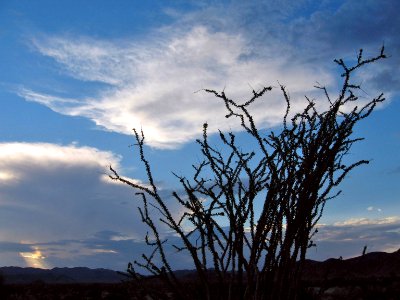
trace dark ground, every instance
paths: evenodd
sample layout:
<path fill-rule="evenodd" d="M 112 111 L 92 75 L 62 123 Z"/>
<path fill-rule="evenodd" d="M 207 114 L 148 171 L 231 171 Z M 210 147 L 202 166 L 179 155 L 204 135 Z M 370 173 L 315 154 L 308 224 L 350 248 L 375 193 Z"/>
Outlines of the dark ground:
<path fill-rule="evenodd" d="M 346 260 L 336 259 L 330 259 L 324 262 L 306 261 L 301 284 L 301 299 L 320 300 L 352 299 L 389 300 L 400 300 L 400 250 L 393 253 L 377 252 Z M 0 300 L 17 299 L 41 300 L 54 299 L 83 299 L 87 300 L 114 299 L 141 299 L 152 300 L 144 294 L 138 295 L 138 286 L 134 286 L 132 282 L 104 283 L 50 283 L 40 279 L 30 283 L 13 283 L 7 282 L 7 276 L 4 276 L 6 280 L 2 283 L 0 279 Z M 177 272 L 190 286 L 193 276 L 193 272 L 187 271 Z M 162 294 L 167 294 L 165 287 L 153 280 L 153 287 Z"/>
<path fill-rule="evenodd" d="M 137 294 L 135 288 L 131 285 L 127 283 L 99 284 L 47 284 L 40 281 L 35 283 L 19 285 L 17 284 L 3 285 L 0 289 L 0 299 L 5 300 L 29 299 L 30 300 L 45 300 L 49 299 L 78 300 L 83 299 L 88 300 L 113 299 L 117 300 L 140 299 L 146 299 L 146 296 Z M 336 279 L 327 281 L 322 283 L 317 281 L 311 282 L 303 282 L 303 287 L 300 299 L 321 299 L 325 300 L 344 299 L 359 299 L 382 300 L 388 299 L 400 300 L 400 277 L 395 278 L 375 278 L 354 280 Z M 153 299 L 148 296 L 147 300 Z"/>
<path fill-rule="evenodd" d="M 0 299 L 5 300 L 15 300 L 19 299 L 24 300 L 51 300 L 49 299 L 78 300 L 83 299 L 88 300 L 113 299 L 117 300 L 140 299 L 151 300 L 144 295 L 138 295 L 133 287 L 126 283 L 112 284 L 47 284 L 40 282 L 35 283 L 20 285 L 5 285 L 0 288 Z M 324 283 L 322 286 L 312 283 L 305 284 L 300 299 L 321 299 L 325 300 L 344 299 L 358 299 L 383 300 L 387 299 L 400 300 L 400 278 L 392 279 L 371 278 L 373 279 L 354 280 L 350 281 L 342 280 L 335 280 Z"/>

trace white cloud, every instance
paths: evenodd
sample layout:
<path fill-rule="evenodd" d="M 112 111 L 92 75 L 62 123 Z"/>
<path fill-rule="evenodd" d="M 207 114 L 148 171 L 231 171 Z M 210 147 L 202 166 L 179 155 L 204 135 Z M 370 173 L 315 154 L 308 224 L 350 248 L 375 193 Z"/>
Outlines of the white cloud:
<path fill-rule="evenodd" d="M 342 222 L 338 222 L 334 223 L 334 226 L 350 226 L 371 225 L 378 225 L 395 223 L 400 222 L 400 217 L 394 216 L 390 216 L 392 217 L 387 217 L 378 219 L 360 218 L 353 218 Z"/>
<path fill-rule="evenodd" d="M 0 166 L 2 167 L 11 166 L 17 164 L 41 164 L 55 162 L 72 165 L 81 165 L 94 164 L 98 167 L 104 167 L 110 164 L 118 165 L 120 158 L 113 153 L 99 150 L 95 148 L 87 147 L 79 147 L 75 145 L 63 146 L 55 144 L 45 143 L 0 143 Z"/>
<path fill-rule="evenodd" d="M 85 238 L 92 233 L 108 228 L 141 236 L 144 230 L 137 215 L 135 206 L 121 204 L 122 201 L 128 201 L 133 198 L 133 192 L 125 186 L 115 185 L 109 180 L 104 180 L 108 165 L 119 166 L 119 157 L 110 152 L 101 151 L 91 147 L 64 146 L 42 143 L 31 144 L 27 143 L 0 143 L 0 168 L 2 176 L 0 176 L 0 226 L 1 240 L 16 243 L 29 241 L 40 242 L 62 239 Z M 24 259 L 30 255 L 23 255 Z"/>
<path fill-rule="evenodd" d="M 358 47 L 365 47 L 369 55 L 373 55 L 383 39 L 392 54 L 398 53 L 397 33 L 393 30 L 398 24 L 398 18 L 393 16 L 382 21 L 373 17 L 383 10 L 390 14 L 394 13 L 397 2 L 389 1 L 383 5 L 377 2 L 371 2 L 365 5 L 348 1 L 333 6 L 322 3 L 299 2 L 295 5 L 286 1 L 260 1 L 252 3 L 244 3 L 234 1 L 219 5 L 208 3 L 190 11 L 166 8 L 166 13 L 175 20 L 171 25 L 159 28 L 150 28 L 146 37 L 141 39 L 117 38 L 113 40 L 101 40 L 90 37 L 60 35 L 44 38 L 33 38 L 32 43 L 38 52 L 55 60 L 66 73 L 84 83 L 96 81 L 105 84 L 104 89 L 99 89 L 95 94 L 77 98 L 56 96 L 53 91 L 33 91 L 28 88 L 21 89 L 20 95 L 28 100 L 38 102 L 61 114 L 86 117 L 104 129 L 130 135 L 132 128 L 143 128 L 150 146 L 161 148 L 175 148 L 199 136 L 203 122 L 208 121 L 210 134 L 218 130 L 239 130 L 238 122 L 228 121 L 222 117 L 226 114 L 224 106 L 216 99 L 204 93 L 193 93 L 203 88 L 224 89 L 231 98 L 245 100 L 251 96 L 251 86 L 257 89 L 266 85 L 277 85 L 277 80 L 286 85 L 294 98 L 303 102 L 305 94 L 314 96 L 313 84 L 317 81 L 329 87 L 335 87 L 337 83 L 333 77 L 334 65 L 331 61 L 338 56 L 353 60 Z M 359 79 L 378 90 L 394 94 L 398 92 L 399 80 L 394 69 L 399 56 L 394 55 L 390 60 L 359 73 Z M 262 128 L 280 124 L 285 104 L 280 93 L 277 91 L 253 107 L 255 118 Z M 373 98 L 376 91 L 365 89 Z M 292 109 L 298 109 L 299 103 L 293 103 Z"/>
<path fill-rule="evenodd" d="M 193 93 L 203 88 L 224 89 L 231 98 L 245 100 L 252 94 L 249 85 L 257 89 L 265 85 L 277 85 L 277 80 L 286 85 L 294 98 L 303 102 L 305 94 L 314 96 L 313 86 L 316 81 L 329 87 L 335 87 L 337 74 L 333 77 L 335 67 L 332 60 L 338 56 L 353 61 L 358 48 L 363 46 L 367 56 L 377 54 L 381 41 L 385 41 L 390 59 L 359 73 L 358 82 L 364 82 L 363 87 L 371 97 L 383 91 L 390 95 L 398 93 L 400 80 L 396 70 L 399 46 L 396 30 L 400 21 L 394 16 L 398 3 L 392 0 L 383 4 L 372 1 L 365 6 L 348 0 L 336 5 L 303 1 L 294 4 L 287 1 L 228 2 L 223 4 L 207 3 L 191 10 L 165 9 L 174 20 L 169 27 L 149 28 L 145 37 L 134 39 L 117 37 L 113 40 L 103 40 L 75 35 L 57 35 L 40 38 L 33 38 L 30 42 L 39 53 L 56 61 L 68 75 L 75 77 L 82 84 L 95 81 L 105 84 L 103 89 L 99 88 L 94 94 L 77 97 L 55 95 L 55 91 L 33 91 L 28 87 L 20 90 L 19 94 L 27 100 L 38 102 L 61 114 L 86 117 L 103 129 L 131 135 L 133 128 L 143 128 L 150 146 L 161 148 L 175 148 L 199 136 L 203 122 L 208 121 L 210 134 L 218 130 L 239 130 L 238 123 L 224 120 L 225 108 L 218 100 L 204 93 Z M 262 128 L 280 124 L 285 104 L 280 93 L 276 92 L 254 107 L 254 116 Z M 382 20 L 373 16 L 380 15 L 393 15 Z M 293 102 L 292 110 L 299 107 Z"/>
<path fill-rule="evenodd" d="M 373 212 L 371 211 L 375 211 L 382 212 L 382 209 L 381 208 L 377 208 L 373 206 L 369 206 L 368 208 L 367 206 L 367 210 Z"/>
<path fill-rule="evenodd" d="M 0 143 L 0 169 L 2 173 L 8 175 L 0 177 L 0 227 L 2 239 L 10 241 L 27 240 L 49 240 L 60 237 L 69 238 L 86 235 L 110 226 L 122 231 L 137 223 L 119 202 L 130 199 L 132 194 L 126 187 L 113 185 L 111 180 L 105 182 L 104 177 L 107 171 L 107 166 L 111 164 L 118 168 L 119 164 L 119 157 L 111 153 L 88 147 L 64 146 L 42 143 L 33 144 L 25 143 Z M 122 218 L 120 222 L 107 222 L 112 218 Z"/>
<path fill-rule="evenodd" d="M 277 85 L 276 80 L 280 80 L 289 87 L 291 94 L 296 99 L 313 90 L 313 86 L 317 80 L 329 85 L 333 82 L 331 76 L 315 66 L 288 64 L 288 54 L 280 53 L 274 57 L 270 52 L 278 45 L 268 45 L 259 49 L 250 46 L 251 41 L 239 33 L 214 32 L 202 26 L 193 26 L 189 31 L 169 30 L 161 30 L 144 41 L 121 42 L 121 46 L 110 42 L 83 38 L 73 39 L 54 37 L 35 41 L 36 48 L 41 54 L 52 58 L 64 67 L 69 74 L 83 81 L 98 81 L 108 85 L 107 89 L 98 91 L 98 95 L 79 99 L 70 99 L 21 88 L 19 94 L 24 98 L 47 106 L 58 113 L 74 116 L 83 116 L 92 120 L 99 126 L 109 130 L 125 134 L 132 134 L 132 128 L 143 128 L 148 143 L 152 146 L 162 148 L 173 148 L 190 141 L 201 133 L 202 124 L 207 120 L 210 124 L 210 134 L 218 130 L 239 129 L 239 123 L 224 119 L 226 113 L 224 105 L 216 98 L 204 92 L 194 93 L 204 88 L 211 88 L 219 91 L 226 87 L 226 93 L 232 98 L 246 100 L 252 95 L 250 86 L 257 90 L 266 85 Z M 285 109 L 285 103 L 279 92 L 275 91 L 261 103 L 257 103 L 254 107 L 255 118 L 261 126 L 266 127 L 279 124 Z"/>

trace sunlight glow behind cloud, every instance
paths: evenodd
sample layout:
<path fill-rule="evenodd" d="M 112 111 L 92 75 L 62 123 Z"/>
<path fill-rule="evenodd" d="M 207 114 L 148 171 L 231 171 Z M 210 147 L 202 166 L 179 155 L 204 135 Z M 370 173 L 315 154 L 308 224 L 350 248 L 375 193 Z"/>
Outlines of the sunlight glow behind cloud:
<path fill-rule="evenodd" d="M 17 180 L 17 176 L 16 175 L 6 171 L 0 171 L 0 184 L 8 181 L 13 181 Z"/>
<path fill-rule="evenodd" d="M 36 248 L 34 252 L 21 252 L 20 255 L 24 260 L 25 261 L 27 266 L 29 267 L 45 269 L 49 268 L 49 266 L 46 262 L 45 260 L 46 258 L 38 248 Z"/>

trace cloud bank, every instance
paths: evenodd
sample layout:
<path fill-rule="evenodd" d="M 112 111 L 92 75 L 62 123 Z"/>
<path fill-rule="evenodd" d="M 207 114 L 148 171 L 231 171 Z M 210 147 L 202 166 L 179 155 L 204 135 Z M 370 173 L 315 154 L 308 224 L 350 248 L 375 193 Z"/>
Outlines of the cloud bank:
<path fill-rule="evenodd" d="M 108 176 L 109 164 L 121 172 L 120 157 L 110 152 L 102 151 L 95 148 L 75 145 L 60 145 L 44 143 L 0 143 L 0 253 L 3 265 L 22 265 L 45 268 L 60 266 L 73 266 L 106 267 L 119 270 L 124 270 L 128 261 L 139 258 L 142 252 L 146 250 L 144 238 L 148 229 L 142 223 L 137 208 L 141 203 L 134 190 L 128 186 L 111 180 Z M 180 215 L 181 210 L 174 201 L 170 201 L 171 191 L 159 188 L 159 193 L 164 199 L 174 215 Z M 161 236 L 168 235 L 166 227 L 161 225 L 158 230 Z M 152 211 L 153 216 L 157 225 L 156 211 Z M 138 180 L 126 177 L 132 181 L 143 184 Z"/>
<path fill-rule="evenodd" d="M 115 231 L 135 238 L 142 239 L 145 232 L 136 212 L 137 203 L 134 198 L 132 190 L 125 186 L 111 181 L 106 174 L 108 165 L 119 167 L 119 157 L 111 153 L 88 147 L 80 147 L 73 145 L 65 146 L 41 143 L 34 144 L 22 143 L 0 143 L 0 229 L 1 243 L 6 243 L 8 247 L 1 247 L 2 252 L 20 253 L 22 257 L 29 259 L 47 256 L 37 245 L 44 242 L 63 240 L 76 240 L 87 239 L 95 233 L 106 229 Z M 19 252 L 11 252 L 12 247 Z M 36 250 L 32 251 L 33 244 Z"/>

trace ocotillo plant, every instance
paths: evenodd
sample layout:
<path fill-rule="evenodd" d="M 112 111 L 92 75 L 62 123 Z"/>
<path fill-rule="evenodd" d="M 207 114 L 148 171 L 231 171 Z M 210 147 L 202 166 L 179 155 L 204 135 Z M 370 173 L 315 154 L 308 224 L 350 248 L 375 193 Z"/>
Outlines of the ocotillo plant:
<path fill-rule="evenodd" d="M 128 271 L 137 281 L 143 278 L 134 267 L 140 267 L 164 280 L 176 299 L 189 299 L 194 296 L 203 299 L 293 299 L 297 298 L 298 282 L 307 249 L 315 245 L 312 238 L 317 232 L 316 224 L 320 220 L 326 202 L 338 195 L 341 191 L 333 191 L 353 168 L 369 162 L 364 160 L 347 163 L 344 158 L 354 143 L 362 139 L 352 137 L 354 126 L 361 120 L 369 116 L 379 102 L 384 101 L 383 94 L 361 104 L 357 94 L 361 88 L 352 81 L 354 73 L 362 67 L 386 57 L 383 48 L 376 57 L 364 59 L 362 49 L 358 54 L 356 62 L 350 66 L 341 59 L 334 61 L 342 70 L 343 82 L 337 96 L 333 98 L 324 86 L 317 86 L 328 108 L 322 109 L 311 98 L 305 97 L 306 107 L 299 113 L 291 113 L 291 100 L 285 86 L 279 85 L 286 105 L 280 132 L 259 129 L 248 108 L 273 88 L 267 87 L 253 93 L 251 98 L 242 104 L 232 100 L 223 92 L 206 89 L 205 92 L 213 94 L 225 105 L 227 112 L 226 118 L 236 118 L 244 131 L 255 142 L 256 148 L 250 151 L 244 151 L 235 133 L 219 133 L 220 144 L 217 148 L 209 143 L 208 125 L 204 123 L 202 139 L 197 140 L 204 160 L 194 167 L 193 178 L 178 177 L 185 194 L 174 192 L 171 196 L 182 206 L 184 213 L 178 218 L 174 217 L 156 185 L 149 162 L 144 153 L 144 131 L 133 131 L 149 183 L 141 185 L 121 176 L 111 167 L 111 178 L 127 184 L 136 190 L 141 200 L 139 210 L 142 220 L 151 232 L 144 238 L 152 250 L 142 256 L 142 262 L 129 263 Z M 182 245 L 174 245 L 176 250 L 188 253 L 192 259 L 197 275 L 198 291 L 186 289 L 174 274 L 169 261 L 166 248 L 168 242 L 162 238 L 158 221 L 162 222 L 180 238 Z M 158 210 L 158 217 L 152 214 L 150 208 Z M 221 226 L 221 217 L 227 222 L 228 226 Z"/>

